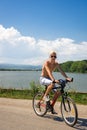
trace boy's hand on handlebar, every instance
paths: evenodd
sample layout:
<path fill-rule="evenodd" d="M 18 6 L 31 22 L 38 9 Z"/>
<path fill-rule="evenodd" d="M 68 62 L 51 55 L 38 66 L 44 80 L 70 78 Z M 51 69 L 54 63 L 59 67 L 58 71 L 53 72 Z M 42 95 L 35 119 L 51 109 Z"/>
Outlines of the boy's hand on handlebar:
<path fill-rule="evenodd" d="M 60 84 L 59 80 L 55 80 L 56 83 L 59 84 Z"/>
<path fill-rule="evenodd" d="M 65 79 L 69 82 L 73 82 L 73 78 L 66 77 L 68 78 Z"/>

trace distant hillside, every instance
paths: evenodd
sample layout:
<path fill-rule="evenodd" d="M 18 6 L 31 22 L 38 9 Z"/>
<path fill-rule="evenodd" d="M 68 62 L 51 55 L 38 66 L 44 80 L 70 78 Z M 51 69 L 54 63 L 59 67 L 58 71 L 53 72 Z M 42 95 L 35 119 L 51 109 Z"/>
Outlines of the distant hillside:
<path fill-rule="evenodd" d="M 65 72 L 74 72 L 83 73 L 87 73 L 87 60 L 83 60 L 81 61 L 68 61 L 64 63 L 62 63 L 60 64 L 62 68 Z M 42 66 L 40 65 L 36 66 L 30 65 L 22 65 L 8 64 L 0 64 L 0 70 L 4 71 L 8 70 L 9 71 L 13 71 L 20 70 L 18 71 L 25 70 L 23 71 L 32 70 L 41 70 L 42 68 Z M 56 71 L 58 71 L 57 68 Z"/>
<path fill-rule="evenodd" d="M 0 70 L 4 70 L 3 71 L 7 70 L 11 71 L 9 70 L 37 70 L 41 69 L 41 66 L 40 65 L 36 66 L 30 65 L 22 65 L 8 64 L 0 64 Z"/>
<path fill-rule="evenodd" d="M 62 69 L 66 72 L 76 72 L 83 73 L 87 73 L 87 60 L 83 60 L 81 61 L 69 61 L 61 64 Z"/>

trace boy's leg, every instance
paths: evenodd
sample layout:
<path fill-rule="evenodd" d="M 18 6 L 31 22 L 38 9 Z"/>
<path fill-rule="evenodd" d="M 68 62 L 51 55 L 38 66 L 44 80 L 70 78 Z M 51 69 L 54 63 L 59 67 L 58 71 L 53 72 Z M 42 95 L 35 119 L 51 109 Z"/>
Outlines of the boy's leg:
<path fill-rule="evenodd" d="M 61 92 L 59 91 L 55 91 L 55 93 L 51 103 L 52 106 L 54 106 L 57 99 L 61 94 Z"/>
<path fill-rule="evenodd" d="M 45 85 L 43 86 L 47 86 L 47 88 L 43 97 L 43 99 L 46 99 L 44 97 L 47 97 L 49 93 L 52 89 L 54 86 L 54 84 L 53 84 L 51 79 L 43 77 L 40 77 L 40 84 Z"/>
<path fill-rule="evenodd" d="M 50 102 L 50 101 L 47 97 L 47 96 L 52 89 L 54 85 L 55 84 L 52 84 L 48 86 L 47 91 L 46 91 L 44 96 L 46 101 L 47 101 L 47 107 L 49 109 L 50 109 L 52 114 L 57 114 L 57 113 L 54 109 L 54 105 L 57 99 L 60 95 L 60 92 L 55 91 L 55 93 L 51 103 Z M 49 100 L 47 100 L 47 99 L 48 99 Z"/>
<path fill-rule="evenodd" d="M 47 96 L 52 89 L 54 85 L 55 84 L 50 84 L 47 88 L 46 92 L 45 92 L 44 96 Z"/>

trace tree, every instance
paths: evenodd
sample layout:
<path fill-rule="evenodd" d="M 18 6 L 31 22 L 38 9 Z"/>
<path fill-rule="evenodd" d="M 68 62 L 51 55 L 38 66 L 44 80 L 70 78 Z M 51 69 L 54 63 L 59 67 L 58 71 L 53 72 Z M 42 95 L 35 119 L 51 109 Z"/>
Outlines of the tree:
<path fill-rule="evenodd" d="M 62 64 L 61 65 L 62 69 L 67 72 L 70 72 L 71 65 L 73 64 L 73 61 L 70 61 L 66 62 Z"/>

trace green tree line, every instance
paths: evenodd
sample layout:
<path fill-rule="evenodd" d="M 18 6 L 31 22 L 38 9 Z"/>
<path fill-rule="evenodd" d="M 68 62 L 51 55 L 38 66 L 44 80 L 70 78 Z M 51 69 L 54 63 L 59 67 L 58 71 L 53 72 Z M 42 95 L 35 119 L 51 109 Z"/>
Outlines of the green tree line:
<path fill-rule="evenodd" d="M 83 73 L 87 73 L 87 60 L 83 60 L 81 61 L 68 61 L 60 64 L 62 68 L 65 72 L 72 72 Z M 34 71 L 35 71 L 35 70 L 29 69 L 13 69 L 1 68 L 0 70 L 3 71 L 32 71 L 30 70 Z M 36 71 L 41 71 L 41 67 L 40 69 L 37 69 Z M 57 71 L 58 71 L 58 69 L 54 70 Z"/>
<path fill-rule="evenodd" d="M 68 61 L 64 63 L 62 63 L 60 64 L 62 68 L 65 72 L 74 72 L 83 73 L 87 73 L 87 60 L 83 60 L 81 61 Z M 56 71 L 58 71 L 57 69 Z"/>

